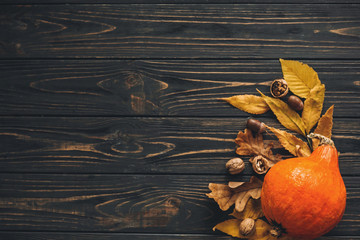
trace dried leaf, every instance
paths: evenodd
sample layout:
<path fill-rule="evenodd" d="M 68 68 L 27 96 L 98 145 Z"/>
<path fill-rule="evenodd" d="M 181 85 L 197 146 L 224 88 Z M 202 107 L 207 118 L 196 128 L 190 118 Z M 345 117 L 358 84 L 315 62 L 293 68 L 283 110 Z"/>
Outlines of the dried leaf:
<path fill-rule="evenodd" d="M 255 223 L 255 232 L 250 236 L 246 237 L 240 234 L 240 230 L 239 226 L 242 220 L 236 219 L 230 219 L 216 225 L 213 229 L 213 231 L 218 230 L 219 230 L 231 236 L 239 238 L 252 239 L 256 240 L 263 239 L 269 239 L 265 237 L 271 236 L 269 233 L 270 229 L 271 231 L 271 226 L 262 220 L 261 219 L 257 219 Z"/>
<path fill-rule="evenodd" d="M 241 214 L 235 211 L 231 215 L 237 218 L 235 219 L 230 219 L 216 225 L 212 231 L 219 230 L 225 233 L 234 237 L 253 240 L 288 240 L 292 239 L 283 234 L 280 238 L 278 238 L 271 236 L 270 231 L 274 228 L 270 224 L 258 218 L 262 217 L 263 215 L 261 210 L 261 206 L 260 199 L 256 200 L 250 199 L 247 204 L 245 209 Z M 250 218 L 255 219 L 255 231 L 252 235 L 248 236 L 243 236 L 240 232 L 240 223 L 246 218 Z"/>
<path fill-rule="evenodd" d="M 259 199 L 254 199 L 250 198 L 246 205 L 246 206 L 242 212 L 239 212 L 234 209 L 232 214 L 229 215 L 233 216 L 238 219 L 242 219 L 249 218 L 256 219 L 260 218 L 264 216 L 263 211 L 262 213 L 261 200 Z"/>
<path fill-rule="evenodd" d="M 311 151 L 307 144 L 303 141 L 292 134 L 275 128 L 270 127 L 266 127 L 270 130 L 276 135 L 280 142 L 282 146 L 292 154 L 295 156 L 302 157 L 306 157 L 311 155 Z"/>
<path fill-rule="evenodd" d="M 221 100 L 225 100 L 226 101 L 233 106 L 243 111 L 247 112 L 251 114 L 262 114 L 268 111 L 270 109 L 269 108 L 265 101 L 260 97 L 253 95 L 238 95 L 227 98 L 221 98 Z"/>
<path fill-rule="evenodd" d="M 308 65 L 298 61 L 280 59 L 282 69 L 284 78 L 287 82 L 290 90 L 295 94 L 303 98 L 307 98 L 310 93 L 310 90 L 316 86 L 321 84 L 320 79 L 319 81 L 318 74 L 314 71 L 315 70 Z"/>
<path fill-rule="evenodd" d="M 218 204 L 221 210 L 225 211 L 229 209 L 235 203 L 235 209 L 239 212 L 243 211 L 246 204 L 250 197 L 256 199 L 260 198 L 261 193 L 262 181 L 252 175 L 250 182 L 241 182 L 233 188 L 231 188 L 233 182 L 229 185 L 210 183 L 208 188 L 213 192 L 206 194 L 209 198 L 213 198 Z"/>
<path fill-rule="evenodd" d="M 294 131 L 305 136 L 305 126 L 302 119 L 301 118 L 298 113 L 293 110 L 284 102 L 282 100 L 266 96 L 258 90 L 258 91 L 276 116 L 279 121 L 282 125 L 290 130 Z"/>
<path fill-rule="evenodd" d="M 271 225 L 270 225 L 264 221 L 260 219 L 257 219 L 255 223 L 255 229 L 256 227 L 255 233 L 248 238 L 249 239 L 254 240 L 265 239 L 269 239 L 270 235 L 270 230 L 272 229 Z"/>
<path fill-rule="evenodd" d="M 233 237 L 241 238 L 245 239 L 248 237 L 243 236 L 240 232 L 240 227 L 239 229 L 240 223 L 243 221 L 240 219 L 230 219 L 216 225 L 213 229 L 213 231 L 218 230 L 219 230 Z"/>
<path fill-rule="evenodd" d="M 304 108 L 302 114 L 302 119 L 305 125 L 307 135 L 310 131 L 315 125 L 318 121 L 320 117 L 323 105 L 325 93 L 325 86 L 326 85 L 322 84 L 317 86 L 310 90 L 310 93 L 304 103 Z"/>
<path fill-rule="evenodd" d="M 316 128 L 313 133 L 320 134 L 326 137 L 331 138 L 332 132 L 331 134 L 333 123 L 333 113 L 334 105 L 332 105 L 320 119 Z M 313 149 L 315 149 L 318 147 L 319 143 L 319 139 L 315 138 L 312 139 L 313 145 Z"/>
<path fill-rule="evenodd" d="M 239 146 L 236 150 L 237 155 L 253 155 L 258 156 L 258 155 L 262 156 L 271 161 L 275 163 L 283 159 L 278 155 L 274 155 L 272 151 L 271 152 L 272 145 L 270 144 L 265 146 L 263 142 L 263 137 L 261 134 L 257 134 L 254 139 L 251 131 L 249 129 L 245 129 L 243 133 L 241 130 L 238 134 L 236 140 L 235 138 L 235 143 Z"/>
<path fill-rule="evenodd" d="M 255 223 L 255 227 L 256 229 L 254 235 L 252 235 L 247 239 L 252 240 L 289 240 L 293 239 L 285 235 L 280 236 L 279 238 L 272 236 L 271 236 L 270 232 L 273 228 L 271 225 L 264 221 L 260 219 L 257 219 Z"/>

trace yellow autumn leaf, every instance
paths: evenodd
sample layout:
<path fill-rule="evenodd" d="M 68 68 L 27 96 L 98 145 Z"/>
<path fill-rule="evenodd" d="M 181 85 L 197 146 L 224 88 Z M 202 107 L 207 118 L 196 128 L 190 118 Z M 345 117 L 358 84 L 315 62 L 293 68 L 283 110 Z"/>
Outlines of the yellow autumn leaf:
<path fill-rule="evenodd" d="M 281 234 L 281 236 L 280 237 L 276 237 L 271 235 L 270 232 L 274 227 L 268 223 L 260 219 L 257 219 L 255 223 L 255 227 L 256 229 L 254 234 L 248 237 L 248 240 L 296 240 L 290 237 L 285 234 Z"/>
<path fill-rule="evenodd" d="M 213 231 L 218 230 L 219 230 L 233 237 L 241 238 L 245 239 L 248 237 L 243 236 L 240 232 L 240 227 L 239 229 L 240 224 L 242 221 L 242 219 L 230 219 L 216 225 L 213 229 Z"/>
<path fill-rule="evenodd" d="M 307 98 L 310 93 L 310 90 L 316 86 L 321 84 L 320 79 L 319 81 L 318 75 L 315 70 L 308 65 L 298 61 L 280 59 L 284 79 L 287 81 L 289 88 L 293 93 L 303 98 Z"/>
<path fill-rule="evenodd" d="M 318 121 L 320 117 L 323 105 L 325 93 L 325 84 L 315 86 L 313 89 L 311 89 L 309 94 L 307 98 L 304 103 L 304 106 L 302 114 L 302 119 L 305 125 L 307 135 L 310 131 L 315 125 Z"/>
<path fill-rule="evenodd" d="M 242 219 L 230 219 L 216 225 L 213 229 L 213 231 L 218 230 L 219 230 L 233 237 L 235 237 L 245 239 L 259 240 L 260 239 L 268 239 L 265 237 L 269 237 L 271 236 L 269 232 L 272 228 L 269 224 L 264 221 L 258 218 L 255 222 L 255 232 L 250 236 L 243 236 L 240 232 L 240 224 L 242 221 Z"/>
<path fill-rule="evenodd" d="M 260 219 L 257 219 L 255 223 L 255 233 L 247 238 L 250 240 L 268 239 L 271 237 L 270 232 L 270 231 L 272 228 L 272 226 L 266 222 Z"/>
<path fill-rule="evenodd" d="M 237 95 L 227 98 L 222 98 L 220 99 L 228 102 L 228 103 L 237 108 L 243 111 L 247 112 L 251 114 L 262 114 L 268 111 L 270 109 L 269 108 L 265 101 L 260 97 L 253 95 Z"/>
<path fill-rule="evenodd" d="M 314 131 L 314 133 L 323 135 L 324 136 L 328 138 L 331 138 L 332 133 L 333 119 L 333 113 L 334 105 L 332 105 L 320 119 L 316 128 Z M 313 149 L 315 149 L 318 147 L 319 143 L 319 139 L 315 138 L 312 139 L 313 145 Z"/>
<path fill-rule="evenodd" d="M 307 144 L 303 141 L 292 134 L 272 127 L 266 127 L 273 132 L 276 135 L 280 142 L 282 146 L 292 154 L 295 156 L 302 157 L 306 157 L 311 155 L 311 151 Z"/>
<path fill-rule="evenodd" d="M 292 109 L 284 102 L 282 100 L 266 96 L 261 92 L 257 90 L 273 112 L 281 124 L 288 129 L 296 132 L 305 136 L 305 126 L 299 114 Z"/>

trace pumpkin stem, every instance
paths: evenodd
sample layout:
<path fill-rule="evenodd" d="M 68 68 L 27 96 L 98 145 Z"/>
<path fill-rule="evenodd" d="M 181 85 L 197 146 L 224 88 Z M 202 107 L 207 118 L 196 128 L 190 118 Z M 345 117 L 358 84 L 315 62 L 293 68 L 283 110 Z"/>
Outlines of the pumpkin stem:
<path fill-rule="evenodd" d="M 334 147 L 334 143 L 331 139 L 324 136 L 320 134 L 314 133 L 310 133 L 307 137 L 312 139 L 313 138 L 318 138 L 320 141 L 319 145 L 330 145 Z"/>
<path fill-rule="evenodd" d="M 271 232 L 269 232 L 271 236 L 278 238 L 281 236 L 282 232 L 280 228 L 276 227 L 274 227 L 274 228 L 269 231 Z"/>

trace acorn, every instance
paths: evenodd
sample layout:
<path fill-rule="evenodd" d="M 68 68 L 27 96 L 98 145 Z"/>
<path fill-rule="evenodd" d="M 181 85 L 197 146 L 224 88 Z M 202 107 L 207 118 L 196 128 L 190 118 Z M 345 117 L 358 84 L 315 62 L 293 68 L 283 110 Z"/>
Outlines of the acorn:
<path fill-rule="evenodd" d="M 246 127 L 256 133 L 261 133 L 265 132 L 266 128 L 265 124 L 264 123 L 259 121 L 255 119 L 249 118 L 247 121 Z"/>
<path fill-rule="evenodd" d="M 270 88 L 270 92 L 272 96 L 276 98 L 280 98 L 286 96 L 289 90 L 287 82 L 283 79 L 276 79 L 271 83 Z"/>
<path fill-rule="evenodd" d="M 294 95 L 291 95 L 288 99 L 287 101 L 289 106 L 294 110 L 296 111 L 300 111 L 303 110 L 304 105 L 301 99 L 298 97 Z"/>

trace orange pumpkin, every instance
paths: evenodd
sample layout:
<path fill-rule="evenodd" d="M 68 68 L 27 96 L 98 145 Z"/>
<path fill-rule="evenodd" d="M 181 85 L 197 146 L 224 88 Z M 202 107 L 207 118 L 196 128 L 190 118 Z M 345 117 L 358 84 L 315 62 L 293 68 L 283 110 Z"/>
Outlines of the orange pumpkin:
<path fill-rule="evenodd" d="M 338 154 L 336 148 L 330 145 L 321 145 L 308 157 L 301 157 L 288 159 L 280 162 L 274 165 L 265 176 L 261 196 L 261 201 L 262 209 L 268 221 L 280 227 L 284 233 L 296 238 L 309 240 L 319 237 L 334 228 L 341 219 L 345 211 L 346 199 L 346 189 L 342 178 L 340 174 L 338 163 Z"/>

